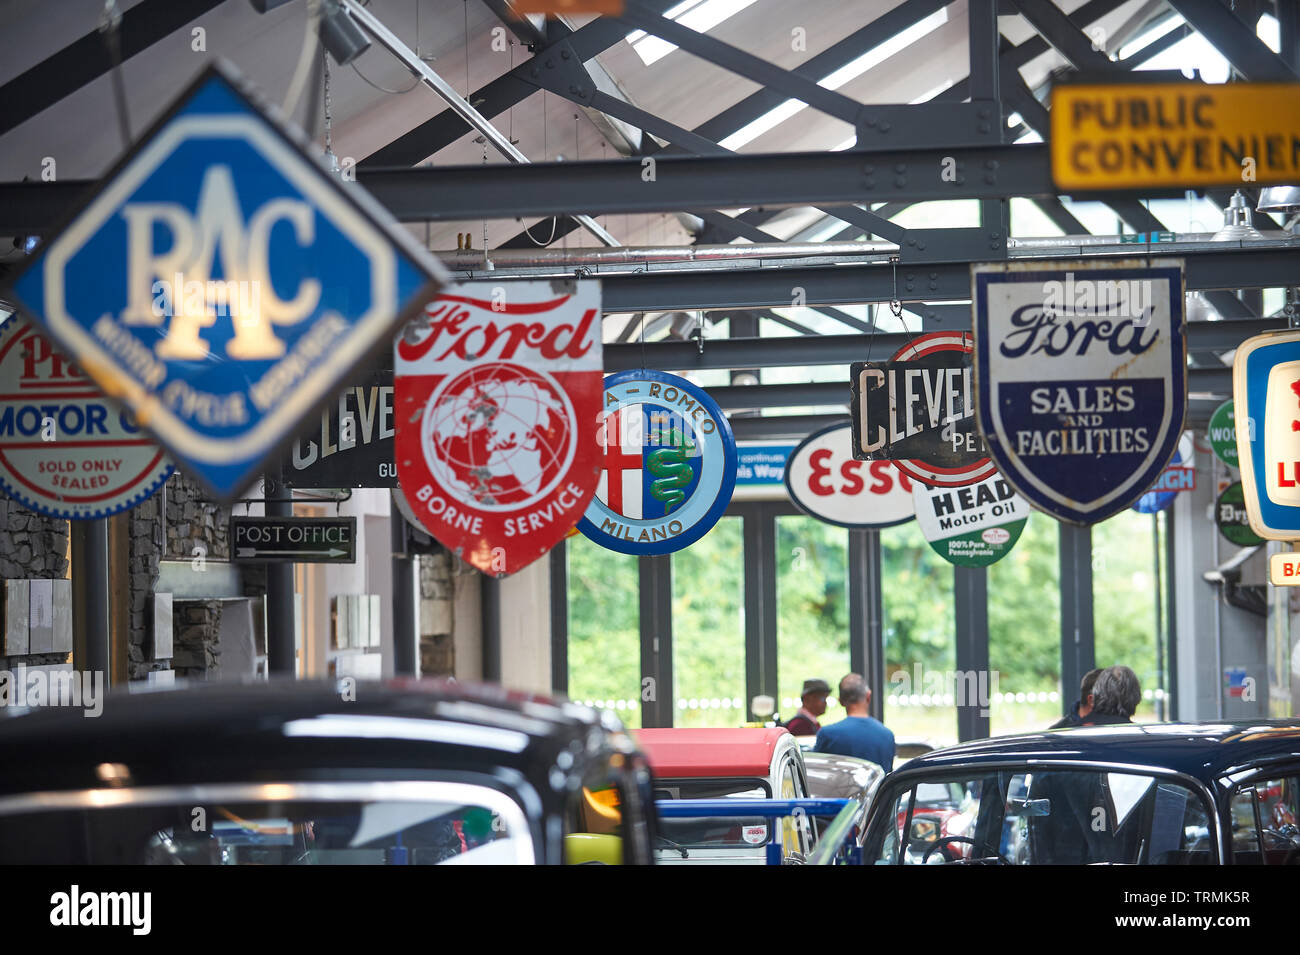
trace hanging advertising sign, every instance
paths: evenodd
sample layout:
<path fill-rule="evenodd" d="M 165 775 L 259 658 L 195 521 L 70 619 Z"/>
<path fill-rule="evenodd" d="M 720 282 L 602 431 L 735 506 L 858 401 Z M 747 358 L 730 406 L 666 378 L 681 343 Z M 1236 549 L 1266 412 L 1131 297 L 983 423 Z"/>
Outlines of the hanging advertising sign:
<path fill-rule="evenodd" d="M 601 397 L 602 355 L 599 283 L 564 281 L 505 281 L 458 285 L 447 290 L 426 308 L 424 320 L 412 322 L 395 343 L 395 450 L 400 489 L 422 527 L 454 553 L 483 572 L 500 577 L 514 573 L 548 552 L 579 521 L 595 488 L 601 459 L 597 428 Z"/>
<path fill-rule="evenodd" d="M 1207 430 L 1207 436 L 1212 449 L 1217 458 L 1229 467 L 1237 468 L 1239 464 L 1235 423 L 1234 402 L 1230 399 L 1219 406 L 1210 418 Z"/>
<path fill-rule="evenodd" d="M 17 303 L 105 393 L 123 403 L 181 466 L 220 501 L 235 498 L 338 388 L 342 379 L 386 343 L 405 312 L 427 303 L 448 273 L 357 184 L 344 182 L 306 149 L 306 140 L 268 118 L 229 68 L 219 63 L 209 66 L 98 187 L 61 232 L 36 250 L 12 285 Z"/>
<path fill-rule="evenodd" d="M 1154 484 L 1135 502 L 1132 509 L 1138 513 L 1153 514 L 1169 506 L 1180 491 L 1196 489 L 1196 474 L 1193 464 L 1194 444 L 1190 432 L 1185 432 L 1178 444 L 1178 449 L 1172 462 L 1161 473 Z"/>
<path fill-rule="evenodd" d="M 302 563 L 356 563 L 356 517 L 311 517 L 293 516 L 267 517 L 231 516 L 230 521 L 230 540 L 235 559 L 241 561 Z"/>
<path fill-rule="evenodd" d="M 670 374 L 645 369 L 625 371 L 606 377 L 598 431 L 600 474 L 596 493 L 578 527 L 585 536 L 611 550 L 635 555 L 662 555 L 682 549 L 703 537 L 716 523 L 729 504 L 736 479 L 737 451 L 730 424 L 710 395 L 689 380 Z"/>
<path fill-rule="evenodd" d="M 913 482 L 892 462 L 883 460 L 869 461 L 854 458 L 851 453 L 856 429 L 847 422 L 823 429 L 808 436 L 794 451 L 784 477 L 790 500 L 804 512 L 825 522 L 848 528 L 878 528 L 904 523 L 914 517 Z"/>
<path fill-rule="evenodd" d="M 733 500 L 781 500 L 786 496 L 784 476 L 789 459 L 796 445 L 790 443 L 766 443 L 749 442 L 737 444 L 737 466 Z"/>
<path fill-rule="evenodd" d="M 149 496 L 169 478 L 173 468 L 158 445 L 138 428 L 129 413 L 110 403 L 92 382 L 31 325 L 16 316 L 0 325 L 0 484 L 8 495 L 28 508 L 58 518 L 91 519 L 104 517 L 132 507 Z"/>
<path fill-rule="evenodd" d="M 1168 83 L 1054 83 L 1049 113 L 1052 178 L 1061 193 L 1166 187 L 1182 189 L 1218 185 L 1238 188 L 1243 183 L 1291 183 L 1300 178 L 1300 157 L 1294 119 L 1300 112 L 1300 87 L 1295 82 L 1210 84 L 1192 81 Z"/>
<path fill-rule="evenodd" d="M 1238 459 L 1244 493 L 1244 504 L 1251 528 L 1261 538 L 1300 541 L 1300 330 L 1288 330 L 1247 339 L 1236 350 L 1233 367 L 1234 408 L 1242 413 L 1242 422 L 1236 429 Z"/>
<path fill-rule="evenodd" d="M 1019 539 L 1029 516 L 1030 507 L 1000 475 L 959 488 L 940 488 L 917 484 L 914 491 L 916 519 L 923 535 L 937 553 L 949 562 L 960 566 L 977 567 L 991 565 L 1007 554 Z"/>
<path fill-rule="evenodd" d="M 995 472 L 976 427 L 972 383 L 972 341 L 969 333 L 945 332 L 917 336 L 886 362 L 856 362 L 851 365 L 851 412 L 855 437 L 852 453 L 855 458 L 869 460 L 891 460 L 911 479 L 938 486 L 959 486 L 988 478 Z"/>
<path fill-rule="evenodd" d="M 1245 494 L 1242 482 L 1233 482 L 1217 498 L 1215 506 L 1215 520 L 1220 533 L 1230 542 L 1240 547 L 1260 545 L 1265 540 L 1253 530 L 1249 521 L 1245 504 Z"/>
<path fill-rule="evenodd" d="M 1275 586 L 1300 586 L 1300 553 L 1292 552 L 1283 552 L 1271 556 L 1269 563 L 1269 581 Z"/>
<path fill-rule="evenodd" d="M 319 426 L 296 439 L 283 466 L 283 486 L 293 488 L 390 488 L 398 486 L 393 451 L 395 431 L 391 353 L 386 352 L 387 360 L 345 387 L 320 415 Z"/>
<path fill-rule="evenodd" d="M 1129 507 L 1152 485 L 1170 459 L 1183 431 L 1186 408 L 1186 334 L 1181 261 L 1143 259 L 1101 264 L 1095 262 L 1021 263 L 972 266 L 977 420 L 998 471 L 1033 506 L 1061 520 L 1082 524 L 1097 523 Z"/>

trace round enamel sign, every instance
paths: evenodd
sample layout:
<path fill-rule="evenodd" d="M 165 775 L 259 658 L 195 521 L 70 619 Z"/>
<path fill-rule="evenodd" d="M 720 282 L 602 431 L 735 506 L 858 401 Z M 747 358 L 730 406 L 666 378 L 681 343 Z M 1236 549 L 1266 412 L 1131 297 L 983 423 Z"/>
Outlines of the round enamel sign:
<path fill-rule="evenodd" d="M 848 422 L 823 429 L 808 436 L 793 452 L 786 467 L 785 482 L 791 501 L 807 514 L 829 523 L 851 528 L 869 528 L 896 525 L 912 519 L 914 515 L 913 483 L 892 461 L 855 459 L 852 454 L 853 426 Z"/>
<path fill-rule="evenodd" d="M 86 376 L 28 323 L 15 316 L 0 326 L 0 453 L 0 482 L 7 494 L 30 509 L 55 517 L 77 519 L 101 518 L 132 507 L 152 494 L 171 474 L 173 466 L 155 442 L 146 437 L 127 412 L 110 403 Z"/>
<path fill-rule="evenodd" d="M 601 467 L 596 493 L 578 527 L 588 538 L 612 550 L 637 555 L 658 555 L 680 550 L 701 538 L 720 518 L 731 500 L 737 465 L 737 450 L 728 420 L 705 391 L 684 378 L 652 370 L 630 370 L 606 377 L 597 433 Z"/>

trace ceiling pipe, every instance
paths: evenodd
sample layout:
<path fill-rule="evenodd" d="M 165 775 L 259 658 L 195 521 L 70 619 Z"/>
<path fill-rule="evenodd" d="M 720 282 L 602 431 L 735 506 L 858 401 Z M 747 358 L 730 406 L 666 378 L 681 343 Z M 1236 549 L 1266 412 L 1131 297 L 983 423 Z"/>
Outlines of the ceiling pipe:
<path fill-rule="evenodd" d="M 611 248 L 449 250 L 433 252 L 451 269 L 460 272 L 520 268 L 546 268 L 567 269 L 625 265 L 630 266 L 660 263 L 725 262 L 828 258 L 855 259 L 875 256 L 884 260 L 899 253 L 899 246 L 888 241 L 865 241 L 716 244 Z M 1114 235 L 1081 235 L 1008 239 L 1008 250 L 1029 253 L 1055 252 L 1068 253 L 1083 248 L 1122 246 L 1130 236 Z M 1174 243 L 1209 243 L 1215 239 L 1216 232 L 1177 233 L 1170 242 L 1134 245 L 1134 254 L 1160 251 Z M 1264 240 L 1290 238 L 1286 232 L 1273 231 L 1259 236 Z"/>
<path fill-rule="evenodd" d="M 458 116 L 484 136 L 489 143 L 509 161 L 528 165 L 531 161 L 510 142 L 509 138 L 502 133 L 423 60 L 419 57 L 394 34 L 368 9 L 355 0 L 341 0 L 344 7 L 368 33 L 398 59 L 443 100 Z M 577 214 L 573 218 L 607 247 L 617 247 L 621 244 L 591 217 Z"/>

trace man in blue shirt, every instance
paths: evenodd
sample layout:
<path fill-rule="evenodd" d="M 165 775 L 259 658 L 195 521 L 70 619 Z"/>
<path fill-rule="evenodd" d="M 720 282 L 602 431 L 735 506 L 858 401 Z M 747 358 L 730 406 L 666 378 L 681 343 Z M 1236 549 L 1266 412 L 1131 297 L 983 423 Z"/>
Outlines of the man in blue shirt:
<path fill-rule="evenodd" d="M 814 751 L 862 758 L 878 764 L 886 773 L 891 771 L 895 753 L 895 735 L 879 721 L 868 715 L 871 691 L 862 675 L 850 673 L 840 681 L 838 692 L 839 703 L 845 707 L 847 716 L 839 722 L 821 728 L 817 735 Z"/>

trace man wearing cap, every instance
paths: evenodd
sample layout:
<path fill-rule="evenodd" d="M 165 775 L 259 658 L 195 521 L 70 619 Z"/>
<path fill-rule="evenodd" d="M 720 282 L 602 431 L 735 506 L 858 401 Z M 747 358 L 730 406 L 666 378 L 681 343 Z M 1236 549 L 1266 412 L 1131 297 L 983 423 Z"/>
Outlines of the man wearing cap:
<path fill-rule="evenodd" d="M 796 736 L 811 736 L 817 734 L 820 729 L 820 724 L 817 718 L 825 713 L 827 708 L 827 700 L 830 690 L 828 683 L 821 679 L 810 679 L 805 681 L 802 692 L 801 707 L 795 715 L 785 724 L 790 733 Z"/>

